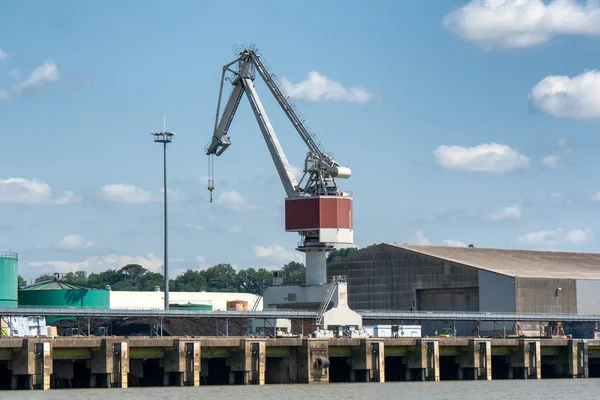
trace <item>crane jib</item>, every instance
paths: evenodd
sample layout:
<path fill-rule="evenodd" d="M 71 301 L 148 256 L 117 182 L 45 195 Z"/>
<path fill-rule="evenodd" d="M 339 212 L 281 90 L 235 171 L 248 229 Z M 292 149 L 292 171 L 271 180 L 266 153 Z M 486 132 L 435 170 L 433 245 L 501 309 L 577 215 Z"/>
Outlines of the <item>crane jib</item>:
<path fill-rule="evenodd" d="M 213 135 L 212 140 L 206 148 L 206 154 L 219 156 L 232 144 L 228 134 L 242 97 L 246 94 L 286 194 L 286 219 L 288 212 L 305 221 L 313 221 L 309 225 L 286 221 L 286 230 L 300 233 L 305 239 L 305 243 L 352 243 L 352 200 L 348 194 L 339 189 L 336 179 L 348 179 L 351 175 L 351 169 L 336 162 L 330 154 L 326 153 L 314 133 L 304 124 L 304 120 L 291 100 L 277 81 L 275 74 L 271 72 L 254 49 L 243 49 L 237 59 L 223 67 Z M 301 178 L 297 177 L 283 150 L 254 85 L 255 76 L 260 76 L 307 147 L 307 151 Z M 221 111 L 224 84 L 226 80 L 231 83 L 231 91 Z M 288 205 L 288 199 L 295 202 Z"/>

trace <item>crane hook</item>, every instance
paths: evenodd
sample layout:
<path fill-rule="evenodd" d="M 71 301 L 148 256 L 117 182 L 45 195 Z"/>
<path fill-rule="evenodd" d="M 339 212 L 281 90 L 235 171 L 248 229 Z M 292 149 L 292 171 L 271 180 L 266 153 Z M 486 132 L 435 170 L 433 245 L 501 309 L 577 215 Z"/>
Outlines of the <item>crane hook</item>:
<path fill-rule="evenodd" d="M 209 169 L 208 184 L 208 189 L 210 193 L 210 203 L 214 202 L 213 201 L 213 196 L 212 196 L 214 188 L 214 164 L 213 159 L 209 154 L 209 161 L 208 165 Z"/>

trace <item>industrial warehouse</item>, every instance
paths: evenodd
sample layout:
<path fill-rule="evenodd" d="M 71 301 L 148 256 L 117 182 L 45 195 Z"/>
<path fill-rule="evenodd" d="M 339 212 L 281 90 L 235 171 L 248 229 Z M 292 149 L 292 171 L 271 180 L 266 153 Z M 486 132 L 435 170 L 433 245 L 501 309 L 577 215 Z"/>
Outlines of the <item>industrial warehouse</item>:
<path fill-rule="evenodd" d="M 522 313 L 598 314 L 600 309 L 600 254 L 534 251 L 415 245 L 384 243 L 357 252 L 328 266 L 328 276 L 346 275 L 348 284 L 348 305 L 352 310 L 365 310 L 468 311 Z M 479 327 L 473 323 L 459 322 L 453 335 L 463 336 L 482 335 L 492 336 L 494 331 L 502 333 L 503 329 L 520 336 L 540 336 L 540 329 L 549 329 L 539 324 L 528 324 L 510 325 L 500 326 L 485 322 Z M 566 334 L 571 333 L 575 337 L 594 338 L 599 327 L 596 323 L 585 324 L 565 324 Z M 423 335 L 433 335 L 449 328 L 448 324 L 442 323 L 424 322 Z"/>

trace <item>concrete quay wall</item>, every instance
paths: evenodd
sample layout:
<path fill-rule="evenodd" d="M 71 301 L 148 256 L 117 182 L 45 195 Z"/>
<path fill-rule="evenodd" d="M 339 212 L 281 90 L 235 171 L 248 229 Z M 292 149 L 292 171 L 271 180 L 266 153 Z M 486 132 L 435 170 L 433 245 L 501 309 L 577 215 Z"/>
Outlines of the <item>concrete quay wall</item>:
<path fill-rule="evenodd" d="M 0 390 L 70 388 L 121 388 L 145 386 L 197 386 L 206 385 L 291 383 L 324 384 L 331 382 L 364 382 L 568 378 L 600 378 L 600 340 L 547 339 L 421 338 L 385 338 L 351 339 L 218 337 L 136 337 L 41 338 L 0 338 Z"/>

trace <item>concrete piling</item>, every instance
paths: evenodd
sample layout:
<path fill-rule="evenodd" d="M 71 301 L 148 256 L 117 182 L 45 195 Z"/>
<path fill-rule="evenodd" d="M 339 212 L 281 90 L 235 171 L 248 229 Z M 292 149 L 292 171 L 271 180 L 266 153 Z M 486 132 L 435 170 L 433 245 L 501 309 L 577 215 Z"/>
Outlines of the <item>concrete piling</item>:
<path fill-rule="evenodd" d="M 329 341 L 326 339 L 303 339 L 299 353 L 298 362 L 298 383 L 329 383 L 329 368 L 330 364 L 329 355 Z"/>
<path fill-rule="evenodd" d="M 266 355 L 266 345 L 264 339 L 241 339 L 240 346 L 233 354 L 231 359 L 230 374 L 230 384 L 242 384 L 265 385 Z"/>
<path fill-rule="evenodd" d="M 491 344 L 490 340 L 482 339 L 470 339 L 466 351 L 461 355 L 458 367 L 458 379 L 473 380 L 492 380 L 492 363 Z"/>
<path fill-rule="evenodd" d="M 200 353 L 201 345 L 200 341 L 188 341 L 180 339 L 174 339 L 172 347 L 165 349 L 163 365 L 164 367 L 164 373 L 163 386 L 200 386 L 200 372 L 201 368 L 200 357 Z"/>
<path fill-rule="evenodd" d="M 518 341 L 518 349 L 511 354 L 509 376 L 510 379 L 541 379 L 541 354 L 540 339 L 522 339 Z"/>
<path fill-rule="evenodd" d="M 100 347 L 91 349 L 91 364 L 90 387 L 113 388 L 128 388 L 129 359 L 128 342 L 110 338 L 101 339 Z"/>
<path fill-rule="evenodd" d="M 36 339 L 23 340 L 21 346 L 13 353 L 12 366 L 12 376 L 11 389 L 33 389 L 46 390 L 50 389 L 50 379 L 53 372 L 52 347 L 50 342 Z"/>
<path fill-rule="evenodd" d="M 351 382 L 385 382 L 385 345 L 383 340 L 367 339 L 361 339 L 360 346 L 352 347 L 352 359 Z"/>
<path fill-rule="evenodd" d="M 440 381 L 440 368 L 439 359 L 440 355 L 439 348 L 439 343 L 437 339 L 418 339 L 414 349 L 408 353 L 406 375 L 407 373 L 407 380 L 436 381 Z"/>
<path fill-rule="evenodd" d="M 586 340 L 570 340 L 568 347 L 568 360 L 569 376 L 573 378 L 589 378 L 589 347 Z"/>
<path fill-rule="evenodd" d="M 391 380 L 436 381 L 449 379 L 464 380 L 491 380 L 493 375 L 492 360 L 498 377 L 512 379 L 535 379 L 561 377 L 590 378 L 591 365 L 598 365 L 600 361 L 600 340 L 523 338 L 517 339 L 451 338 L 374 338 L 362 339 L 290 338 L 272 339 L 239 337 L 217 338 L 188 338 L 178 337 L 144 338 L 104 337 L 100 338 L 10 338 L 0 339 L 0 370 L 5 371 L 0 378 L 0 389 L 45 390 L 52 388 L 126 388 L 130 386 L 190 386 L 232 384 L 249 385 L 264 385 L 270 383 L 291 383 L 324 384 L 331 382 L 385 382 L 388 374 Z"/>

